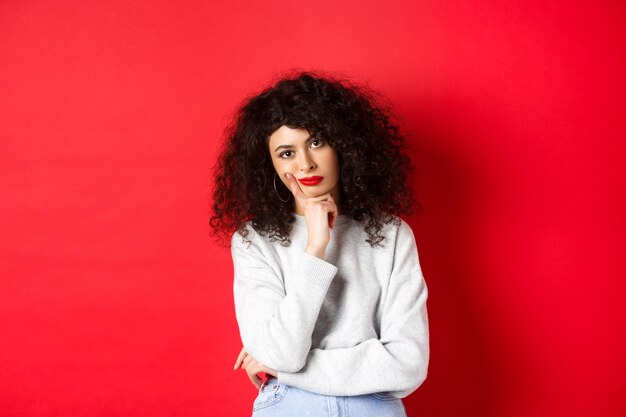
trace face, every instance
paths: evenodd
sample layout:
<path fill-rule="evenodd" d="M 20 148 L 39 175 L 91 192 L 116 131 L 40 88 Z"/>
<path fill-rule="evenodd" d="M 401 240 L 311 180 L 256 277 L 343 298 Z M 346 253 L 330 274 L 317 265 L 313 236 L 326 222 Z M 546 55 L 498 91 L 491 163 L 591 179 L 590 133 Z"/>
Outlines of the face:
<path fill-rule="evenodd" d="M 274 168 L 284 184 L 288 187 L 285 173 L 290 173 L 297 179 L 301 189 L 306 197 L 315 197 L 330 192 L 335 202 L 339 203 L 339 163 L 337 153 L 331 146 L 322 139 L 318 139 L 310 136 L 306 129 L 292 129 L 283 125 L 272 134 L 269 139 L 269 150 Z M 296 212 L 302 215 L 303 213 L 296 200 Z M 310 177 L 316 177 L 309 181 L 304 180 Z"/>

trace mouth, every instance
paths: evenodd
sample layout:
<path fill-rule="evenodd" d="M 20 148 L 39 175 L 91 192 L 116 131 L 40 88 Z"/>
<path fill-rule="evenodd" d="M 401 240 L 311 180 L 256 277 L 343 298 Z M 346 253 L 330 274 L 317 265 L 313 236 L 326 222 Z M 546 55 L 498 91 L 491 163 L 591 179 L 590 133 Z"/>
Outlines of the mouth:
<path fill-rule="evenodd" d="M 311 186 L 319 184 L 323 179 L 323 177 L 319 176 L 310 176 L 312 177 L 308 177 L 299 179 L 297 180 L 302 184 L 306 186 Z"/>

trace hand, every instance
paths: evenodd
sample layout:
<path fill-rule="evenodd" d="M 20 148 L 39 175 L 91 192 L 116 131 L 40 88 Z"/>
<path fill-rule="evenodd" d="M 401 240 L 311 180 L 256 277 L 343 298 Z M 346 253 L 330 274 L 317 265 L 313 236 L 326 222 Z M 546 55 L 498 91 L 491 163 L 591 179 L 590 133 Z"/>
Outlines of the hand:
<path fill-rule="evenodd" d="M 241 365 L 241 368 L 246 370 L 248 376 L 252 383 L 256 388 L 258 390 L 263 382 L 263 380 L 257 374 L 263 372 L 277 377 L 277 371 L 273 369 L 266 367 L 251 356 L 247 352 L 244 347 L 241 351 L 236 361 L 234 368 L 236 371 Z"/>
<path fill-rule="evenodd" d="M 316 197 L 306 197 L 302 191 L 295 177 L 291 173 L 286 173 L 289 188 L 296 200 L 303 209 L 307 225 L 308 237 L 308 247 L 321 248 L 325 249 L 330 239 L 330 229 L 334 228 L 334 224 L 338 214 L 338 208 L 333 198 L 329 192 Z"/>

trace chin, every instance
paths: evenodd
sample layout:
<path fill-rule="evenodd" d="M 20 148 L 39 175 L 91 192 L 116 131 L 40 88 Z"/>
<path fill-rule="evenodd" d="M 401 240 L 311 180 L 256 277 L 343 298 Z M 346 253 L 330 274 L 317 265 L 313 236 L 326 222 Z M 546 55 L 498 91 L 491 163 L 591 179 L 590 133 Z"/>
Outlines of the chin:
<path fill-rule="evenodd" d="M 307 192 L 305 191 L 304 193 L 306 197 L 311 198 L 317 197 L 322 195 L 326 193 L 326 191 L 314 191 L 312 190 Z"/>

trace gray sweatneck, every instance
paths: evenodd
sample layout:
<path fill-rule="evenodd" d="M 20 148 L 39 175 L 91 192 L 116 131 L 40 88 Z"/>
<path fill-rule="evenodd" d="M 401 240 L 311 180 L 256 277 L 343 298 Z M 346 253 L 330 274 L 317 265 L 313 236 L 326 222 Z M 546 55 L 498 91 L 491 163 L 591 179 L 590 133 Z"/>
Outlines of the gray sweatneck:
<path fill-rule="evenodd" d="M 243 345 L 249 354 L 265 366 L 278 371 L 278 382 L 324 395 L 343 396 L 386 392 L 401 399 L 415 391 L 426 378 L 429 358 L 429 334 L 426 304 L 427 289 L 421 269 L 414 235 L 407 222 L 398 218 L 400 225 L 386 224 L 380 232 L 387 237 L 374 249 L 365 240 L 368 236 L 361 223 L 346 215 L 338 215 L 324 259 L 303 252 L 307 242 L 307 228 L 304 216 L 296 215 L 296 222 L 290 235 L 291 245 L 287 247 L 256 232 L 248 221 L 248 244 L 238 232 L 232 235 L 231 247 L 234 269 L 234 296 L 236 316 Z"/>

